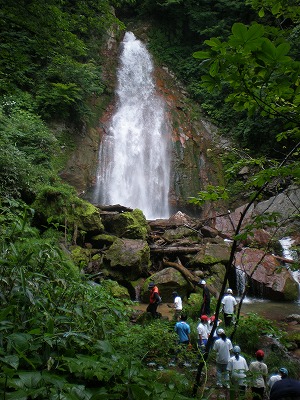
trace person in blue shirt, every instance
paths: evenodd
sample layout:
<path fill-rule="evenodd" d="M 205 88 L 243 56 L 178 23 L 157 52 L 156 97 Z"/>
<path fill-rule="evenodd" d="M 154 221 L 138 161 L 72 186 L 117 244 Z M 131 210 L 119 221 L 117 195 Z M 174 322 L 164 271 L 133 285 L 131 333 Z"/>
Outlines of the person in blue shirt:
<path fill-rule="evenodd" d="M 189 324 L 186 322 L 187 318 L 187 316 L 183 314 L 182 314 L 180 318 L 180 321 L 176 322 L 175 327 L 174 329 L 177 334 L 179 338 L 179 344 L 183 344 L 187 345 L 190 344 L 190 332 L 191 332 Z"/>

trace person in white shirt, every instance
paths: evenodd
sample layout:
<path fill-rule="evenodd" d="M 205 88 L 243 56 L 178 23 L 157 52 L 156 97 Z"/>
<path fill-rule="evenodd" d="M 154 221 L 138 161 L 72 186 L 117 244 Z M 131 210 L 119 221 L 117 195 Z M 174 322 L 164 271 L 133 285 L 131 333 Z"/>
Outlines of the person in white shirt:
<path fill-rule="evenodd" d="M 241 350 L 239 346 L 234 346 L 233 351 L 234 355 L 229 359 L 227 367 L 227 371 L 229 371 L 232 384 L 235 391 L 239 393 L 237 397 L 241 396 L 243 399 L 246 391 L 246 374 L 249 369 L 246 361 L 244 357 L 240 355 Z"/>
<path fill-rule="evenodd" d="M 175 310 L 175 318 L 178 319 L 180 318 L 182 311 L 183 306 L 182 305 L 182 300 L 178 293 L 175 290 L 172 294 L 174 300 L 173 301 L 173 306 Z"/>
<path fill-rule="evenodd" d="M 200 318 L 200 322 L 197 327 L 198 338 L 197 343 L 198 341 L 198 345 L 201 350 L 202 351 L 206 345 L 208 340 L 209 333 L 208 326 L 208 316 L 206 315 L 201 315 Z"/>
<path fill-rule="evenodd" d="M 267 365 L 263 362 L 264 354 L 263 350 L 257 350 L 255 354 L 256 356 L 256 361 L 252 361 L 249 366 L 249 370 L 251 374 L 251 386 L 252 396 L 253 400 L 263 400 L 265 391 L 267 384 L 267 378 L 268 370 Z"/>
<path fill-rule="evenodd" d="M 236 299 L 233 297 L 232 292 L 233 294 L 232 289 L 228 288 L 227 290 L 227 294 L 223 297 L 222 302 L 224 317 L 225 326 L 230 326 L 232 321 L 233 316 L 235 312 L 237 303 Z"/>
<path fill-rule="evenodd" d="M 214 323 L 215 319 L 215 315 L 214 315 L 210 317 L 208 321 L 208 328 L 209 334 L 210 336 Z M 218 326 L 222 323 L 222 320 L 220 319 L 218 319 L 217 323 L 217 327 L 215 331 L 214 330 L 213 338 L 213 342 L 218 339 L 217 330 Z"/>
<path fill-rule="evenodd" d="M 216 357 L 216 369 L 217 387 L 224 387 L 229 388 L 229 373 L 227 369 L 228 362 L 230 358 L 230 352 L 233 348 L 231 340 L 226 336 L 225 331 L 220 327 L 217 331 L 218 339 L 214 342 L 213 349 L 217 352 Z"/>

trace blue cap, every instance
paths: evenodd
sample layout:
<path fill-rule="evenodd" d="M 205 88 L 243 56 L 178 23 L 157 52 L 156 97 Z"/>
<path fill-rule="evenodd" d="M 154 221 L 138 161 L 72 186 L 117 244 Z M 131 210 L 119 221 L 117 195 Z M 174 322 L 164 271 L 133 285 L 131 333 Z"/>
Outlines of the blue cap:
<path fill-rule="evenodd" d="M 283 367 L 279 369 L 279 373 L 280 372 L 285 375 L 288 375 L 288 370 L 285 368 Z"/>

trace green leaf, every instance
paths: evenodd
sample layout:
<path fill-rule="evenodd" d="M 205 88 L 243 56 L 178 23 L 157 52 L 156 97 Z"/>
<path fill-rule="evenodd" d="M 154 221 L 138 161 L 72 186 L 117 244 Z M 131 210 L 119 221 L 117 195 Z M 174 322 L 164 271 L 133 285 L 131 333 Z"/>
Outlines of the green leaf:
<path fill-rule="evenodd" d="M 221 43 L 220 39 L 216 38 L 212 38 L 208 40 L 203 41 L 205 42 L 204 43 L 213 48 L 214 48 L 214 50 L 218 49 L 218 48 L 222 47 L 222 41 Z"/>
<path fill-rule="evenodd" d="M 199 52 L 194 52 L 193 55 L 194 58 L 199 59 L 208 59 L 210 57 L 210 53 L 207 51 L 197 51 Z"/>
<path fill-rule="evenodd" d="M 30 388 L 36 388 L 38 385 L 42 380 L 42 376 L 41 372 L 35 371 L 31 371 L 33 372 L 20 372 L 19 375 L 20 380 L 21 380 L 25 387 Z"/>
<path fill-rule="evenodd" d="M 0 360 L 4 363 L 8 365 L 16 370 L 18 370 L 17 369 L 19 365 L 19 357 L 15 355 L 7 355 L 9 356 L 1 357 L 0 356 Z"/>
<path fill-rule="evenodd" d="M 217 60 L 215 60 L 212 64 L 209 70 L 210 75 L 213 77 L 217 75 L 219 71 L 219 61 Z"/>
<path fill-rule="evenodd" d="M 24 333 L 16 333 L 12 334 L 7 337 L 8 339 L 12 344 L 15 348 L 21 351 L 27 350 L 30 346 L 30 342 L 32 338 L 32 336 L 28 334 Z"/>

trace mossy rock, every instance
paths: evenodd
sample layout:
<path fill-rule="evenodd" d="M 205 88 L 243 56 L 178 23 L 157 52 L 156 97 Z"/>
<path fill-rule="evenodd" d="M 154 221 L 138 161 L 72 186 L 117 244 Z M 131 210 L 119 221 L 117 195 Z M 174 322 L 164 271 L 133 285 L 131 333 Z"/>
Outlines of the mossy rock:
<path fill-rule="evenodd" d="M 190 265 L 194 265 L 194 266 L 198 265 L 205 267 L 212 265 L 221 263 L 224 264 L 228 262 L 230 255 L 230 246 L 226 243 L 216 243 L 218 244 L 207 243 L 201 252 L 198 252 L 196 256 L 190 261 Z"/>
<path fill-rule="evenodd" d="M 93 247 L 95 248 L 102 249 L 103 247 L 110 246 L 114 243 L 117 238 L 116 236 L 105 234 L 100 234 L 92 237 L 90 241 Z"/>
<path fill-rule="evenodd" d="M 141 210 L 136 209 L 131 212 L 126 212 L 111 216 L 109 219 L 104 222 L 106 230 L 111 233 L 119 237 L 127 238 L 132 239 L 141 239 L 145 240 L 148 236 L 149 228 L 147 221 Z"/>
<path fill-rule="evenodd" d="M 104 227 L 101 220 L 100 213 L 98 209 L 90 203 L 78 197 L 73 189 L 67 185 L 63 184 L 60 184 L 55 186 L 44 186 L 38 194 L 32 206 L 35 210 L 41 223 L 44 224 L 46 223 L 54 225 L 59 229 L 63 229 L 67 228 L 70 231 L 75 232 L 80 231 L 84 234 L 90 232 L 95 233 L 104 232 Z"/>
<path fill-rule="evenodd" d="M 110 294 L 112 296 L 115 298 L 122 299 L 130 299 L 130 296 L 128 291 L 125 287 L 118 284 L 118 282 L 111 280 L 104 280 L 106 281 L 102 281 L 101 283 Z"/>
<path fill-rule="evenodd" d="M 91 258 L 91 253 L 90 249 L 85 249 L 79 246 L 73 246 L 70 248 L 71 254 L 71 256 L 73 261 L 80 269 L 86 267 L 88 264 Z"/>
<path fill-rule="evenodd" d="M 162 237 L 168 241 L 172 241 L 184 238 L 191 238 L 191 241 L 199 241 L 201 240 L 199 236 L 192 230 L 186 227 L 182 226 L 179 227 L 175 229 L 170 229 L 166 230 L 162 236 Z"/>
<path fill-rule="evenodd" d="M 209 282 L 209 286 L 214 288 L 216 292 L 220 292 L 222 287 L 223 282 L 226 270 L 225 266 L 222 264 L 216 264 L 210 267 L 210 276 L 208 282 Z"/>
<path fill-rule="evenodd" d="M 290 278 L 291 279 L 286 279 L 283 294 L 284 292 L 284 299 L 287 301 L 294 301 L 298 300 L 299 294 L 299 286 L 297 282 L 294 279 Z"/>
<path fill-rule="evenodd" d="M 149 299 L 149 292 L 148 287 L 150 282 L 154 282 L 158 286 L 163 302 L 168 303 L 173 303 L 173 298 L 172 293 L 175 289 L 179 293 L 182 298 L 188 296 L 190 288 L 187 282 L 180 272 L 170 266 L 152 275 L 146 279 L 141 290 L 141 298 L 143 302 L 147 302 Z"/>
<path fill-rule="evenodd" d="M 110 273 L 110 274 L 118 279 L 129 280 L 135 280 L 148 273 L 150 265 L 150 250 L 147 242 L 142 240 L 125 239 L 117 238 L 107 251 L 105 251 L 104 259 L 105 267 Z"/>

